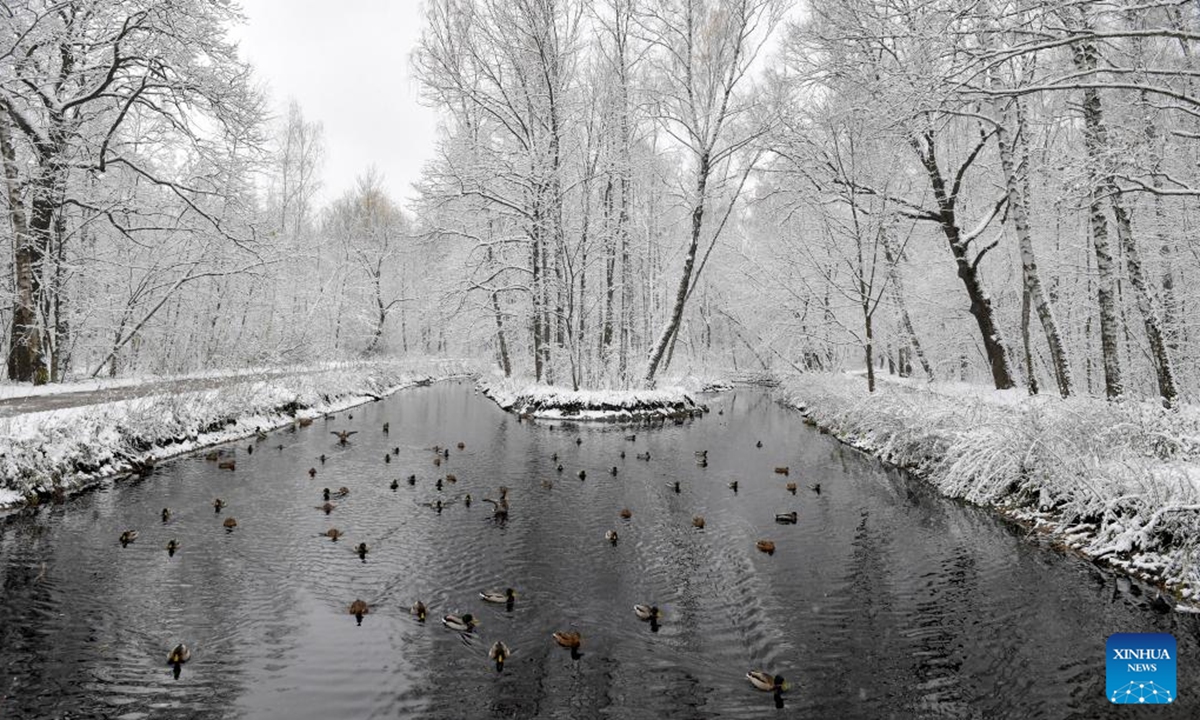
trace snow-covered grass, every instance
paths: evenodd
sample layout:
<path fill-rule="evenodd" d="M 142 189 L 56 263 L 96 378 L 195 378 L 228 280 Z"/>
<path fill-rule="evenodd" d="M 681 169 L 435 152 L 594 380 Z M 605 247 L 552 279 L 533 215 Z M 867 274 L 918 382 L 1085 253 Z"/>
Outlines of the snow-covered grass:
<path fill-rule="evenodd" d="M 920 474 L 946 495 L 997 509 L 1048 534 L 1064 546 L 1170 588 L 1192 605 L 1200 600 L 1200 408 L 1191 405 L 1169 412 L 1154 402 L 1111 403 L 1095 398 L 1060 398 L 910 384 L 880 383 L 874 396 L 867 393 L 863 379 L 839 375 L 807 375 L 785 382 L 784 401 L 847 443 Z"/>
<path fill-rule="evenodd" d="M 474 367 L 462 361 L 383 361 L 343 365 L 324 369 L 309 368 L 290 374 L 246 379 L 213 389 L 162 394 L 0 419 L 0 508 L 22 505 L 48 495 L 69 494 L 107 477 L 123 474 L 171 456 L 252 435 L 260 428 L 266 430 L 367 402 L 406 387 L 448 377 L 474 374 Z"/>
<path fill-rule="evenodd" d="M 478 381 L 480 391 L 504 409 L 519 415 L 551 420 L 634 421 L 650 418 L 683 418 L 704 412 L 706 408 L 694 400 L 693 393 L 679 385 L 652 390 L 574 390 L 512 378 L 489 378 Z"/>

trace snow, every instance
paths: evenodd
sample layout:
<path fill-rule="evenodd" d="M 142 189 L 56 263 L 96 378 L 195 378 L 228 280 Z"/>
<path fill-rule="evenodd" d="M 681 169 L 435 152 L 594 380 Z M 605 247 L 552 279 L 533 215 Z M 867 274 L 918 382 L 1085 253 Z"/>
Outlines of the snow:
<path fill-rule="evenodd" d="M 209 389 L 161 394 L 45 412 L 34 412 L 0 419 L 0 508 L 16 507 L 40 495 L 75 492 L 104 479 L 129 472 L 144 464 L 253 435 L 257 429 L 270 430 L 299 420 L 342 410 L 389 394 L 397 390 L 441 378 L 473 374 L 471 364 L 462 362 L 411 363 L 382 361 L 304 370 L 261 379 L 263 372 L 246 373 L 257 378 Z"/>
<path fill-rule="evenodd" d="M 706 411 L 705 407 L 697 403 L 690 392 L 681 386 L 673 386 L 650 390 L 574 390 L 516 379 L 493 378 L 480 380 L 478 384 L 480 391 L 504 409 L 520 415 L 550 420 L 617 421 L 641 420 L 647 418 L 669 418 L 686 417 Z"/>
<path fill-rule="evenodd" d="M 784 400 L 840 439 L 879 458 L 918 473 L 946 495 L 993 508 L 1030 525 L 1084 555 L 1177 590 L 1180 597 L 1194 603 L 1200 600 L 1200 570 L 1193 557 L 1200 532 L 1200 408 L 1191 405 L 1167 412 L 1156 401 L 1111 403 L 1099 398 L 1030 397 L 1023 390 L 1000 391 L 954 383 L 932 385 L 919 381 L 883 381 L 872 396 L 860 376 L 815 374 L 795 377 L 785 383 Z"/>

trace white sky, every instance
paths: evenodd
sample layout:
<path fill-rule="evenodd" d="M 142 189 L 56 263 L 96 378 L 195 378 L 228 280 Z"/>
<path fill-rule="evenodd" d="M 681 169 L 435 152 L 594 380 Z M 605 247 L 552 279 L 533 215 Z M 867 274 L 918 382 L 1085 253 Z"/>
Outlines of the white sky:
<path fill-rule="evenodd" d="M 424 161 L 432 155 L 437 117 L 435 111 L 418 103 L 419 85 L 411 74 L 408 56 L 419 38 L 421 27 L 420 0 L 240 0 L 248 22 L 233 33 L 240 41 L 242 56 L 253 64 L 260 82 L 267 84 L 277 116 L 284 113 L 289 97 L 298 100 L 307 118 L 324 123 L 326 152 L 323 199 L 334 198 L 352 186 L 356 177 L 373 164 L 382 172 L 391 196 L 404 201 L 416 195 L 410 186 L 418 179 Z"/>

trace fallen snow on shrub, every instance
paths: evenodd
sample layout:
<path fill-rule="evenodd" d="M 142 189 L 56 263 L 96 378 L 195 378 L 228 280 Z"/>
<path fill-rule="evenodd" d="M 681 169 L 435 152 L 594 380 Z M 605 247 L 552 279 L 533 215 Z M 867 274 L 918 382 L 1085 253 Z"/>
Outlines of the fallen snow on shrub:
<path fill-rule="evenodd" d="M 468 374 L 470 369 L 462 363 L 435 363 L 371 362 L 256 380 L 248 379 L 215 389 L 165 394 L 48 412 L 31 413 L 0 419 L 0 508 L 14 507 L 51 494 L 69 494 L 101 480 L 146 467 L 161 459 L 253 435 L 256 431 L 283 427 L 299 419 L 315 417 L 385 396 L 399 389 L 450 376 Z"/>
<path fill-rule="evenodd" d="M 650 390 L 573 390 L 512 379 L 494 378 L 480 380 L 478 384 L 480 391 L 504 409 L 519 415 L 552 420 L 627 421 L 651 418 L 680 418 L 689 417 L 706 411 L 705 406 L 698 404 L 689 391 L 679 386 Z"/>
<path fill-rule="evenodd" d="M 1169 412 L 1154 402 L 1111 403 L 1095 398 L 1031 397 L 1014 392 L 964 392 L 960 388 L 882 383 L 874 395 L 868 394 L 863 379 L 844 376 L 812 375 L 790 379 L 785 386 L 785 401 L 845 442 L 921 475 L 946 495 L 1002 510 L 1085 555 L 1174 588 L 1193 604 L 1200 596 L 1200 408 L 1191 405 Z"/>

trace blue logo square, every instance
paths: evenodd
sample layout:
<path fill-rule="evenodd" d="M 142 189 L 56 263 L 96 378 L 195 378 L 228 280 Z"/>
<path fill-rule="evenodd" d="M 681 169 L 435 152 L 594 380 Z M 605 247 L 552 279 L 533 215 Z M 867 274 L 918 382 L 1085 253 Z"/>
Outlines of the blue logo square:
<path fill-rule="evenodd" d="M 1118 633 L 1109 636 L 1106 643 L 1106 694 L 1110 702 L 1116 704 L 1171 704 L 1177 699 L 1176 672 L 1176 639 L 1169 633 Z"/>

